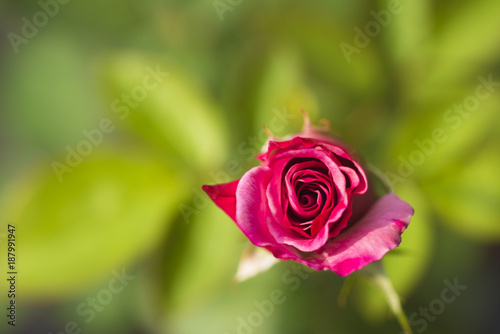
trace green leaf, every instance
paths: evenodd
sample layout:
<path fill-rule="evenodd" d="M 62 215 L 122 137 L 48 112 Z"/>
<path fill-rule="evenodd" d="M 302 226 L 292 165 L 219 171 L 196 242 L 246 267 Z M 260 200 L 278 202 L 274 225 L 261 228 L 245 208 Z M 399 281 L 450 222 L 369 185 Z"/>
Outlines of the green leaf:
<path fill-rule="evenodd" d="M 433 54 L 435 61 L 427 83 L 421 86 L 430 90 L 452 84 L 471 75 L 475 76 L 481 69 L 486 62 L 496 60 L 500 51 L 500 46 L 498 42 L 500 35 L 500 22 L 497 15 L 500 10 L 500 2 L 493 0 L 480 0 L 482 1 L 467 2 L 456 12 L 452 18 L 445 23 L 443 28 L 438 34 L 434 43 Z"/>
<path fill-rule="evenodd" d="M 107 86 L 112 96 L 110 100 L 111 110 L 122 122 L 126 122 L 134 131 L 147 140 L 162 149 L 174 153 L 183 159 L 189 165 L 208 169 L 219 164 L 224 161 L 227 153 L 227 132 L 224 121 L 217 108 L 200 86 L 192 75 L 179 69 L 178 64 L 155 60 L 154 58 L 132 53 L 125 53 L 119 56 L 112 57 L 109 62 L 104 74 Z M 126 102 L 125 95 L 130 95 L 131 103 Z M 142 99 L 139 91 L 145 92 Z M 162 74 L 154 76 L 151 72 Z"/>
<path fill-rule="evenodd" d="M 394 130 L 388 141 L 391 145 L 389 156 L 384 160 L 392 162 L 392 166 L 386 170 L 396 174 L 407 180 L 415 178 L 425 181 L 433 179 L 439 175 L 444 174 L 459 161 L 468 160 L 488 136 L 496 131 L 496 125 L 498 121 L 498 115 L 495 111 L 500 100 L 495 94 L 484 100 L 480 100 L 476 108 L 469 112 L 463 105 L 465 101 L 474 96 L 475 88 L 481 83 L 478 81 L 462 91 L 452 102 L 436 104 L 428 107 L 428 111 L 418 114 L 411 114 L 405 117 Z M 454 111 L 456 105 L 462 105 L 461 112 Z"/>
<path fill-rule="evenodd" d="M 423 0 L 419 1 L 408 1 L 400 3 L 397 7 L 399 11 L 392 13 L 388 5 L 395 2 L 379 1 L 378 12 L 382 19 L 388 22 L 386 27 L 382 27 L 382 34 L 384 45 L 384 51 L 390 58 L 390 64 L 392 73 L 397 81 L 398 89 L 390 88 L 390 94 L 392 99 L 402 99 L 409 98 L 413 92 L 419 89 L 428 72 L 428 66 L 430 53 L 432 44 L 430 43 L 432 34 L 433 24 L 431 12 L 432 12 L 431 4 L 429 0 Z M 382 18 L 389 13 L 389 19 Z M 418 30 L 414 28 L 418 26 Z"/>
<path fill-rule="evenodd" d="M 60 182 L 48 163 L 23 174 L 3 191 L 0 203 L 2 222 L 14 224 L 17 228 L 19 269 L 22 276 L 22 296 L 29 298 L 55 298 L 77 294 L 101 279 L 109 276 L 112 270 L 119 270 L 132 263 L 155 247 L 167 231 L 172 217 L 178 213 L 178 203 L 186 196 L 185 177 L 162 161 L 132 151 L 122 152 L 101 150 L 88 157 Z"/>
<path fill-rule="evenodd" d="M 278 265 L 262 275 L 258 275 L 236 287 L 226 284 L 215 290 L 209 291 L 210 297 L 206 291 L 201 292 L 205 298 L 197 298 L 197 302 L 189 305 L 191 307 L 173 308 L 165 317 L 169 320 L 164 323 L 164 332 L 171 333 L 237 333 L 240 326 L 240 317 L 245 321 L 259 310 L 255 304 L 263 302 L 270 299 L 274 291 L 278 290 L 282 292 L 281 296 L 284 300 L 284 304 L 274 304 L 274 311 L 264 313 L 267 315 L 258 327 L 251 326 L 251 330 L 255 329 L 254 333 L 261 333 L 265 334 L 276 333 L 276 328 L 283 328 L 282 312 L 286 312 L 287 308 L 295 306 L 300 307 L 297 303 L 289 302 L 289 298 L 294 295 L 288 287 L 282 285 L 283 269 L 282 265 Z M 202 276 L 190 279 L 191 283 L 203 285 L 205 275 L 214 275 L 210 272 L 204 272 Z M 189 301 L 184 301 L 186 307 Z M 239 332 L 248 332 L 243 329 Z M 284 331 L 288 334 L 292 331 Z"/>
<path fill-rule="evenodd" d="M 416 60 L 420 61 L 426 59 L 422 57 L 428 56 L 427 52 L 424 52 L 426 47 L 429 47 L 428 42 L 432 30 L 431 11 L 431 6 L 430 1 L 426 0 L 420 1 L 409 1 L 396 6 L 397 10 L 392 13 L 388 7 L 391 2 L 383 1 L 379 1 L 378 14 L 383 18 L 384 10 L 392 14 L 386 20 L 388 26 L 381 29 L 386 30 L 387 38 L 387 50 L 392 56 L 396 64 L 404 64 Z M 418 29 L 414 28 L 418 25 Z"/>
<path fill-rule="evenodd" d="M 346 93 L 355 96 L 371 95 L 375 92 L 379 92 L 385 82 L 381 70 L 382 65 L 376 49 L 377 37 L 371 38 L 368 44 L 364 46 L 357 45 L 355 39 L 358 34 L 354 28 L 364 29 L 366 21 L 355 9 L 351 12 L 343 2 L 341 8 L 336 8 L 331 12 L 327 11 L 321 12 L 299 7 L 288 12 L 280 21 L 276 21 L 274 15 L 271 19 L 275 21 L 276 32 L 284 36 L 277 36 L 278 40 L 286 40 L 289 36 L 294 35 L 293 45 L 300 45 L 301 54 L 317 75 L 328 80 L 328 90 L 329 96 L 343 100 Z M 364 13 L 366 8 L 360 6 L 359 10 Z M 357 51 L 350 53 L 352 49 L 357 49 Z"/>
<path fill-rule="evenodd" d="M 466 237 L 485 242 L 495 242 L 500 240 L 500 225 L 498 221 L 500 214 L 500 179 L 497 174 L 500 169 L 499 141 L 492 143 L 468 159 L 457 162 L 455 166 L 435 179 L 431 180 L 425 184 L 425 189 L 435 209 L 443 219 L 446 224 Z"/>
<path fill-rule="evenodd" d="M 98 107 L 93 98 L 93 84 L 86 64 L 87 58 L 84 51 L 73 37 L 61 30 L 55 31 L 49 29 L 26 45 L 21 45 L 19 53 L 15 58 L 7 58 L 6 73 L 3 79 L 9 83 L 5 85 L 4 99 L 7 103 L 2 108 L 6 109 L 6 120 L 9 124 L 7 130 L 16 135 L 16 144 L 24 143 L 30 145 L 27 149 L 39 148 L 48 149 L 58 148 L 74 140 L 80 139 L 81 131 L 88 126 L 92 126 L 98 115 L 95 111 Z"/>
<path fill-rule="evenodd" d="M 256 35 L 265 41 L 266 45 L 282 45 L 290 41 L 290 36 L 294 37 L 288 45 L 296 47 L 302 57 L 307 60 L 308 68 L 314 70 L 315 74 L 329 81 L 327 91 L 330 97 L 342 99 L 346 92 L 362 95 L 369 94 L 379 87 L 382 79 L 380 59 L 377 57 L 374 38 L 366 45 L 360 46 L 355 43 L 356 27 L 363 29 L 366 23 L 360 13 L 365 13 L 367 7 L 362 3 L 340 3 L 326 2 L 313 7 L 306 3 L 290 3 L 285 16 L 280 7 L 271 7 L 266 11 L 262 11 L 260 6 L 256 6 L 260 24 L 254 24 L 253 17 L 248 18 L 252 26 L 251 34 L 247 37 L 252 38 Z M 348 44 L 347 49 L 358 49 L 350 54 L 346 50 L 347 58 L 340 45 Z"/>
<path fill-rule="evenodd" d="M 302 117 L 299 110 L 303 109 L 313 115 L 318 113 L 318 103 L 313 93 L 306 86 L 302 73 L 300 59 L 297 53 L 290 48 L 284 48 L 280 49 L 276 49 L 271 54 L 265 67 L 264 67 L 259 86 L 255 99 L 256 113 L 255 132 L 261 131 L 265 123 L 273 133 L 278 136 L 283 136 L 291 133 L 292 124 L 295 131 L 300 129 L 302 125 Z M 276 113 L 280 113 L 285 116 L 282 118 L 278 117 Z"/>
<path fill-rule="evenodd" d="M 170 265 L 167 278 L 166 301 L 168 309 L 174 309 L 178 311 L 184 310 L 194 307 L 213 294 L 216 289 L 221 287 L 222 282 L 228 285 L 236 272 L 238 263 L 244 248 L 244 237 L 233 221 L 214 204 L 209 203 L 209 205 L 200 210 L 187 225 L 183 224 L 178 226 L 176 230 L 183 229 L 174 238 L 184 238 L 183 240 L 169 249 L 164 263 Z M 210 201 L 207 196 L 206 201 Z"/>

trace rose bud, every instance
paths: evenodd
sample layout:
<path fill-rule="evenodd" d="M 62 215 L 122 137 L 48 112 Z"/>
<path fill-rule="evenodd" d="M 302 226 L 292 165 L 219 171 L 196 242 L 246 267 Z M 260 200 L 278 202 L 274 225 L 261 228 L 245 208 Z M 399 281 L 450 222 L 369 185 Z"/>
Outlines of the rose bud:
<path fill-rule="evenodd" d="M 297 261 L 316 270 L 330 270 L 341 276 L 346 276 L 372 262 L 379 260 L 388 252 L 400 244 L 401 235 L 408 225 L 414 212 L 410 205 L 391 192 L 377 198 L 373 189 L 374 185 L 368 178 L 353 150 L 337 139 L 319 133 L 320 129 L 311 126 L 306 113 L 303 132 L 283 139 L 272 138 L 267 145 L 267 150 L 258 155 L 262 164 L 249 170 L 238 180 L 229 183 L 203 186 L 203 189 L 214 202 L 218 206 L 231 217 L 240 229 L 253 244 L 267 249 L 278 259 Z"/>

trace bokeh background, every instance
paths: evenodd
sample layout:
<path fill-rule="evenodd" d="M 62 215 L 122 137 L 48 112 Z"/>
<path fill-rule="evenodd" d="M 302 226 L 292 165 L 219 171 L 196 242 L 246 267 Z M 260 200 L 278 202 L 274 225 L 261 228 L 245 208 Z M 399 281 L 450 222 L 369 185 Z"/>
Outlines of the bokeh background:
<path fill-rule="evenodd" d="M 314 122 L 328 118 L 335 134 L 357 149 L 367 162 L 389 176 L 397 193 L 415 207 L 416 213 L 400 247 L 383 260 L 408 315 L 413 316 L 415 333 L 498 333 L 500 236 L 500 19 L 499 0 L 464 1 L 365 1 L 161 0 L 55 1 L 1 0 L 0 5 L 0 248 L 2 333 L 290 333 L 397 333 L 401 330 L 377 291 L 361 280 L 355 284 L 344 308 L 336 303 L 343 279 L 330 272 L 295 274 L 292 263 L 284 262 L 238 285 L 232 281 L 242 253 L 249 243 L 226 215 L 208 201 L 200 186 L 236 179 L 257 162 L 252 159 L 267 138 L 262 129 L 265 123 L 277 135 L 293 134 L 301 128 L 300 108 L 307 110 Z M 6 224 L 16 225 L 18 274 L 17 327 L 6 326 Z M 286 300 L 258 322 L 256 303 L 271 299 L 274 290 L 282 291 Z M 451 303 L 438 302 L 447 280 L 468 287 Z M 426 319 L 419 310 L 431 306 L 439 313 Z M 241 321 L 260 324 L 243 329 Z M 113 279 L 122 274 L 122 284 Z M 440 132 L 438 143 L 432 135 Z"/>

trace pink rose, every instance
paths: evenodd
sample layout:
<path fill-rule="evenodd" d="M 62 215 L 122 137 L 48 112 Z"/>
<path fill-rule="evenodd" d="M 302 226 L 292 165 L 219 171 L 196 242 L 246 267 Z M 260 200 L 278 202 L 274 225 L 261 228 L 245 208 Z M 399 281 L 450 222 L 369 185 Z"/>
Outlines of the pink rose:
<path fill-rule="evenodd" d="M 370 183 L 360 163 L 356 161 L 353 151 L 343 143 L 333 138 L 321 135 L 309 123 L 306 114 L 304 131 L 285 140 L 270 140 L 267 151 L 258 156 L 262 164 L 247 171 L 241 179 L 228 183 L 202 187 L 212 200 L 233 219 L 241 230 L 254 245 L 266 248 L 277 258 L 295 260 L 317 270 L 330 270 L 342 276 L 346 276 L 372 262 L 380 259 L 401 242 L 401 235 L 408 225 L 414 212 L 413 208 L 392 192 L 376 199 Z"/>

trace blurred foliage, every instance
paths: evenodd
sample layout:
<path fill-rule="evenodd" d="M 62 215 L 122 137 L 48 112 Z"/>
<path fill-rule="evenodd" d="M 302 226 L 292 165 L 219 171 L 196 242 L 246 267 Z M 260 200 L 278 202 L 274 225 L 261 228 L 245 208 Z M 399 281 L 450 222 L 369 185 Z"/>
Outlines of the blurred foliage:
<path fill-rule="evenodd" d="M 499 125 L 500 39 L 499 2 L 495 0 L 465 1 L 401 1 L 396 13 L 383 17 L 392 6 L 388 1 L 181 1 L 68 1 L 0 1 L 0 238 L 9 223 L 17 225 L 20 316 L 18 327 L 21 333 L 60 331 L 73 319 L 85 333 L 236 333 L 240 317 L 247 321 L 259 302 L 270 298 L 273 290 L 281 290 L 287 299 L 255 329 L 256 333 L 317 333 L 400 332 L 379 294 L 368 285 L 356 283 L 344 309 L 335 304 L 343 280 L 331 273 L 296 274 L 293 263 L 282 263 L 236 287 L 232 280 L 246 240 L 229 218 L 213 206 L 199 189 L 202 184 L 224 182 L 240 177 L 246 169 L 256 164 L 253 157 L 265 142 L 264 123 L 279 137 L 301 129 L 300 109 L 306 109 L 314 120 L 329 119 L 334 133 L 359 150 L 366 160 L 388 175 L 397 193 L 415 207 L 416 213 L 400 247 L 383 259 L 387 270 L 410 315 L 440 296 L 444 280 L 456 277 L 469 288 L 428 326 L 426 333 L 487 333 L 500 331 L 493 311 L 499 308 L 497 289 L 500 230 L 500 146 Z M 114 270 L 125 268 L 136 278 L 87 324 L 75 311 L 80 304 L 106 288 Z M 47 2 L 55 13 L 24 42 L 12 47 L 12 33 L 22 36 L 25 24 L 46 7 Z M 469 111 L 453 112 L 454 105 L 471 102 L 480 84 L 490 94 Z M 377 15 L 383 21 L 377 34 L 365 30 Z M 347 57 L 340 44 L 345 43 L 358 50 Z M 433 138 L 435 129 L 443 130 L 440 143 Z M 55 172 L 54 162 L 68 166 Z M 112 127 L 102 130 L 103 119 Z"/>

